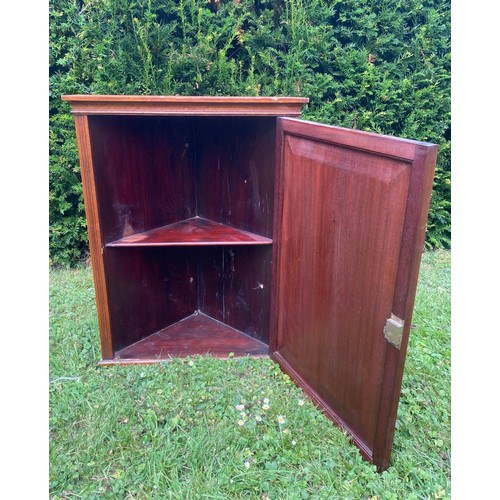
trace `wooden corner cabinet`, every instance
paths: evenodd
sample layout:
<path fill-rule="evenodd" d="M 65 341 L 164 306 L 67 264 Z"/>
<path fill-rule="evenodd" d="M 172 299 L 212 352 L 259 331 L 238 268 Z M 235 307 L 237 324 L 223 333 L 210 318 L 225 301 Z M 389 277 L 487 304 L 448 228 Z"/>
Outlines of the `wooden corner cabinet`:
<path fill-rule="evenodd" d="M 212 97 L 65 95 L 75 117 L 102 349 L 102 364 L 148 363 L 185 355 L 244 356 L 270 355 L 335 423 L 347 431 L 364 456 L 382 470 L 388 468 L 438 147 L 431 144 L 319 124 L 299 119 L 301 108 L 309 99 L 280 97 Z"/>

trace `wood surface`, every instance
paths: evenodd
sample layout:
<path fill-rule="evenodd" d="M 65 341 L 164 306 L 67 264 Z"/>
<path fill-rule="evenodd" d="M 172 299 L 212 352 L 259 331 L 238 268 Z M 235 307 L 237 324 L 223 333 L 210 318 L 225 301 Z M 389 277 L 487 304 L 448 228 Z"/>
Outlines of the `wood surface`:
<path fill-rule="evenodd" d="M 262 97 L 96 96 L 64 96 L 75 116 L 103 359 L 100 364 L 150 363 L 176 356 L 204 354 L 226 357 L 230 354 L 263 356 L 269 353 L 335 423 L 347 430 L 363 455 L 382 471 L 389 466 L 395 424 L 437 152 L 435 145 L 324 125 L 295 119 L 309 99 Z M 382 328 L 392 313 L 406 322 L 400 350 L 385 340 Z"/>
<path fill-rule="evenodd" d="M 113 348 L 115 352 L 183 319 L 198 310 L 256 339 L 267 342 L 269 338 L 271 256 L 271 246 L 223 246 L 113 247 L 106 247 L 104 252 L 109 288 L 109 313 L 113 336 Z"/>
<path fill-rule="evenodd" d="M 207 116 L 211 115 L 222 116 L 299 116 L 302 107 L 309 102 L 309 98 L 297 97 L 235 97 L 213 96 L 149 96 L 111 95 L 65 95 L 61 97 L 71 105 L 71 111 L 73 115 L 110 115 L 146 115 Z"/>
<path fill-rule="evenodd" d="M 191 117 L 91 116 L 89 120 L 92 151 L 96 203 L 99 207 L 100 225 L 104 244 L 132 235 L 196 216 L 196 199 L 194 133 Z"/>
<path fill-rule="evenodd" d="M 195 120 L 196 137 L 197 189 L 197 213 L 202 217 L 272 238 L 273 225 L 276 118 L 256 117 L 200 117 Z"/>
<path fill-rule="evenodd" d="M 421 143 L 416 148 L 413 160 L 409 186 L 409 193 L 404 222 L 392 310 L 395 315 L 406 320 L 400 350 L 388 343 L 386 354 L 384 370 L 385 375 L 380 397 L 381 401 L 373 453 L 373 460 L 378 466 L 379 470 L 384 470 L 389 467 L 406 355 L 417 287 L 422 254 L 424 246 L 427 221 L 438 150 L 437 145 Z"/>
<path fill-rule="evenodd" d="M 108 247 L 171 246 L 197 246 L 230 245 L 267 245 L 272 244 L 272 240 L 263 236 L 205 219 L 199 217 L 196 217 L 153 229 L 149 231 L 140 233 L 136 233 L 107 244 Z"/>
<path fill-rule="evenodd" d="M 96 196 L 100 209 L 100 222 L 104 245 L 142 232 L 149 231 L 197 216 L 264 236 L 266 244 L 272 235 L 274 188 L 274 152 L 275 118 L 189 117 L 139 117 L 93 116 L 89 118 L 93 155 L 93 168 L 96 181 Z"/>
<path fill-rule="evenodd" d="M 195 313 L 168 327 L 144 339 L 117 352 L 115 360 L 163 360 L 172 357 L 184 357 L 192 355 L 209 355 L 221 357 L 228 357 L 231 352 L 235 357 L 249 355 L 263 355 L 268 353 L 268 346 L 200 312 L 196 311 Z"/>
<path fill-rule="evenodd" d="M 197 247 L 166 247 L 126 248 L 105 248 L 104 252 L 107 274 L 109 312 L 114 352 L 140 340 L 186 317 L 198 309 L 198 258 Z"/>
<path fill-rule="evenodd" d="M 101 215 L 96 194 L 96 182 L 94 172 L 91 137 L 89 128 L 88 117 L 84 116 L 75 116 L 76 133 L 79 153 L 81 176 L 87 223 L 87 227 L 92 266 L 98 322 L 100 334 L 101 354 L 103 359 L 113 359 L 112 334 L 109 313 L 109 305 L 106 272 L 102 255 L 103 241 L 100 223 Z"/>
<path fill-rule="evenodd" d="M 110 297 L 108 307 L 112 353 L 176 322 L 198 309 L 257 339 L 269 342 L 271 250 L 236 250 L 239 245 L 270 245 L 273 225 L 275 119 L 267 117 L 206 117 L 90 116 L 88 120 L 92 147 L 93 173 L 95 177 L 94 204 L 99 210 L 101 240 L 99 253 L 103 254 Z M 200 247 L 200 252 L 166 251 L 175 246 Z M 213 217 L 210 221 L 199 215 Z"/>
<path fill-rule="evenodd" d="M 268 344 L 269 340 L 270 312 L 270 296 L 271 290 L 270 281 L 272 266 L 272 246 L 241 246 L 217 248 L 205 248 L 199 252 L 199 309 L 208 315 Z"/>
<path fill-rule="evenodd" d="M 382 469 L 388 466 L 402 372 L 394 369 L 395 363 L 400 369 L 404 361 L 404 352 L 393 347 L 384 339 L 383 328 L 392 312 L 402 318 L 409 328 L 417 275 L 429 202 L 436 146 L 290 119 L 278 119 L 279 170 L 276 189 L 279 194 L 275 214 L 273 296 L 270 353 L 325 411 L 330 418 L 349 432 L 365 457 Z M 413 267 L 409 279 L 398 285 L 400 269 Z M 405 295 L 403 308 L 396 308 L 395 299 L 401 292 Z M 421 189 L 412 181 L 416 178 L 425 179 L 427 189 Z M 411 248 L 411 267 L 404 251 L 405 246 Z M 418 224 L 407 222 L 414 217 L 413 210 L 418 214 Z M 397 363 L 389 361 L 392 355 L 397 357 Z"/>

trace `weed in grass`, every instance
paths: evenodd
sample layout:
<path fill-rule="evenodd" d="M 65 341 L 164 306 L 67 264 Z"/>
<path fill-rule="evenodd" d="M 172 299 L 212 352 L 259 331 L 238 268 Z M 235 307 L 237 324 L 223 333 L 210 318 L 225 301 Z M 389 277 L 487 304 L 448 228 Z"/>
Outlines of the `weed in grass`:
<path fill-rule="evenodd" d="M 184 499 L 201 498 L 310 499 L 361 498 L 395 499 L 450 498 L 450 252 L 440 251 L 424 254 L 402 390 L 391 467 L 381 475 L 364 460 L 345 434 L 324 417 L 280 369 L 270 359 L 192 357 L 154 365 L 98 368 L 99 344 L 91 273 L 89 269 L 51 271 L 50 279 L 50 494 L 53 499 L 77 497 L 84 498 Z"/>

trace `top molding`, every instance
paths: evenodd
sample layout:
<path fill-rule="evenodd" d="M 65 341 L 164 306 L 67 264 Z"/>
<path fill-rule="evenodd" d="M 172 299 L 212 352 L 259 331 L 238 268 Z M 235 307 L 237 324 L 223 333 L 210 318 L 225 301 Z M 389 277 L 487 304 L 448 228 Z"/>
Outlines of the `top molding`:
<path fill-rule="evenodd" d="M 297 97 L 248 97 L 204 96 L 171 96 L 117 95 L 63 95 L 62 100 L 70 103 L 72 115 L 187 115 L 208 116 L 212 115 L 225 116 L 279 116 L 296 117 L 300 116 L 302 106 L 309 102 L 309 98 Z"/>

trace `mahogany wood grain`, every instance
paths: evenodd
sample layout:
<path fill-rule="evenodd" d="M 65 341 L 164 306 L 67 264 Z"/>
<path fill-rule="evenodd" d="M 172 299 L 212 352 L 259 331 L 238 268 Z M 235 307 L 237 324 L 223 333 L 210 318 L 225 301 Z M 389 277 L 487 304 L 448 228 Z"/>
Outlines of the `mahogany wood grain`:
<path fill-rule="evenodd" d="M 432 181 L 432 163 L 435 159 L 435 146 L 294 120 L 278 119 L 280 137 L 277 143 L 280 165 L 276 189 L 280 194 L 276 209 L 275 241 L 271 335 L 271 354 L 309 393 L 335 422 L 348 430 L 366 458 L 374 461 L 379 468 L 387 467 L 392 444 L 391 435 L 399 394 L 395 397 L 402 373 L 387 369 L 387 352 L 394 349 L 384 338 L 383 331 L 386 320 L 395 311 L 394 304 L 402 243 L 409 242 L 414 260 L 422 249 L 414 238 L 415 225 L 409 230 L 406 221 L 414 203 L 419 214 L 426 213 L 431 191 L 419 196 L 411 179 L 415 176 L 425 178 L 427 187 Z M 425 152 L 427 168 L 411 157 Z M 419 235 L 425 228 L 425 218 L 420 217 Z M 403 288 L 416 287 L 416 275 L 414 281 L 405 283 Z M 401 318 L 411 324 L 406 307 Z M 405 354 L 398 351 L 401 364 Z M 394 385 L 386 385 L 389 378 Z"/>
<path fill-rule="evenodd" d="M 405 361 L 417 287 L 422 254 L 425 238 L 426 227 L 438 150 L 437 145 L 419 144 L 415 151 L 410 179 L 408 200 L 404 223 L 392 311 L 398 316 L 405 319 L 402 342 L 400 349 L 388 344 L 385 361 L 384 371 L 385 375 L 380 397 L 381 403 L 379 412 L 378 425 L 373 453 L 373 460 L 378 466 L 379 470 L 384 470 L 389 467 L 396 420 L 400 395 Z"/>
<path fill-rule="evenodd" d="M 202 117 L 196 119 L 197 203 L 198 215 L 205 218 L 260 234 L 268 238 L 272 237 L 273 218 L 276 118 L 236 117 L 222 117 L 212 118 Z"/>
<path fill-rule="evenodd" d="M 117 352 L 116 360 L 132 359 L 137 360 L 160 360 L 172 357 L 184 357 L 194 355 L 211 355 L 219 357 L 226 357 L 232 352 L 234 356 L 259 355 L 264 355 L 268 353 L 268 346 L 198 311 L 196 313 L 144 339 Z"/>
<path fill-rule="evenodd" d="M 350 150 L 368 151 L 374 154 L 380 154 L 385 157 L 390 157 L 403 160 L 413 161 L 419 147 L 429 148 L 428 143 L 407 139 L 400 138 L 358 130 L 354 130 L 350 129 L 308 121 L 291 118 L 287 120 L 287 129 L 297 137 L 303 136 L 308 139 L 309 135 L 304 135 L 304 123 L 308 123 L 315 126 L 314 136 L 316 141 L 324 141 L 329 144 L 336 144 L 345 148 L 347 143 Z M 387 146 L 388 141 L 394 141 L 389 149 Z M 336 132 L 332 138 L 332 130 Z"/>
<path fill-rule="evenodd" d="M 367 446 L 365 442 L 359 439 L 357 435 L 353 433 L 349 423 L 344 420 L 332 407 L 331 402 L 324 399 L 318 393 L 315 386 L 309 384 L 308 379 L 304 378 L 300 372 L 277 350 L 270 356 L 279 364 L 281 368 L 298 386 L 302 388 L 305 393 L 314 404 L 321 410 L 323 414 L 339 427 L 348 433 L 351 440 L 358 448 L 364 459 L 373 463 L 373 451 Z"/>
<path fill-rule="evenodd" d="M 170 247 L 164 248 L 151 247 L 147 248 L 104 248 L 104 256 L 106 265 L 109 302 L 109 313 L 113 336 L 113 351 L 115 352 L 178 321 L 194 312 L 198 307 L 198 260 L 196 247 Z"/>
<path fill-rule="evenodd" d="M 268 343 L 269 339 L 270 303 L 271 246 L 253 246 L 161 247 L 106 247 L 104 253 L 109 293 L 109 313 L 113 334 L 113 348 L 114 352 L 142 339 L 163 328 L 174 323 L 198 310 L 256 339 Z"/>
<path fill-rule="evenodd" d="M 270 312 L 270 299 L 271 289 L 270 285 L 272 248 L 268 246 L 240 246 L 208 249 L 199 253 L 200 271 L 199 275 L 200 285 L 200 310 L 208 315 L 268 344 L 269 340 Z"/>
<path fill-rule="evenodd" d="M 93 168 L 96 184 L 96 201 L 99 207 L 101 230 L 104 244 L 136 233 L 142 232 L 196 216 L 196 195 L 194 173 L 194 132 L 192 128 L 192 119 L 184 117 L 91 116 L 89 120 L 92 145 Z"/>
<path fill-rule="evenodd" d="M 272 244 L 272 240 L 256 234 L 241 230 L 219 223 L 198 217 L 189 219 L 164 226 L 145 232 L 134 234 L 109 243 L 105 246 L 111 247 L 168 246 L 196 246 L 227 245 L 267 245 Z"/>
<path fill-rule="evenodd" d="M 63 95 L 62 99 L 70 103 L 72 115 L 109 115 L 151 115 L 214 116 L 299 116 L 302 106 L 309 102 L 309 98 L 295 97 L 234 97 L 212 96 L 144 96 L 108 95 Z"/>
<path fill-rule="evenodd" d="M 269 343 L 271 275 L 272 271 L 272 247 L 268 246 L 262 247 L 244 247 L 226 248 L 224 254 L 222 279 L 224 308 L 224 322 L 245 333 L 268 344 Z"/>
<path fill-rule="evenodd" d="M 218 318 L 218 310 L 222 311 L 221 320 L 242 331 L 267 342 L 269 338 L 269 279 L 271 272 L 271 250 L 261 252 L 217 251 L 218 257 L 211 261 L 211 255 L 191 257 L 187 265 L 174 254 L 129 252 L 122 254 L 107 249 L 187 246 L 256 245 L 270 245 L 273 224 L 275 119 L 267 117 L 189 117 L 113 116 L 89 117 L 92 148 L 93 170 L 96 180 L 96 204 L 100 211 L 101 243 L 105 248 L 106 273 L 112 297 L 109 307 L 113 351 L 137 341 L 193 312 L 197 308 L 208 311 Z M 170 282 L 178 297 L 174 302 L 166 296 L 162 287 L 164 280 Z M 197 214 L 208 214 L 219 222 L 204 219 Z M 162 257 L 170 261 L 174 255 L 172 267 L 161 262 Z M 195 280 L 195 286 L 186 288 L 187 279 Z M 235 261 L 239 262 L 236 271 L 231 271 Z M 156 298 L 147 304 L 148 297 Z"/>
<path fill-rule="evenodd" d="M 77 116 L 75 120 L 76 131 L 79 154 L 82 183 L 87 223 L 87 227 L 91 257 L 99 329 L 100 331 L 101 351 L 103 359 L 113 359 L 112 336 L 109 314 L 109 303 L 105 267 L 101 250 L 103 245 L 100 223 L 100 212 L 97 200 L 92 151 L 92 146 L 88 120 L 87 116 Z"/>

